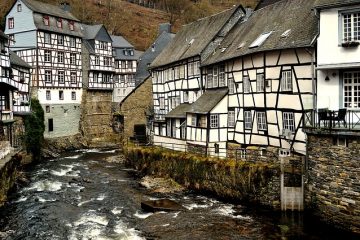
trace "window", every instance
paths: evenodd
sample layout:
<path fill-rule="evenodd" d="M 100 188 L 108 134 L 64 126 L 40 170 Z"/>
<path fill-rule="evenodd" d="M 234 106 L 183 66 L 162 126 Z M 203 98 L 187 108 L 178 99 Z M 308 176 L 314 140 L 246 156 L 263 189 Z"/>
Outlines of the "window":
<path fill-rule="evenodd" d="M 123 49 L 123 53 L 126 57 L 128 55 L 128 51 L 125 49 L 124 51 Z"/>
<path fill-rule="evenodd" d="M 62 28 L 62 19 L 60 18 L 58 18 L 56 22 L 58 28 Z"/>
<path fill-rule="evenodd" d="M 262 74 L 257 74 L 256 84 L 257 90 L 257 92 L 263 92 L 264 90 L 264 74 L 260 73 Z"/>
<path fill-rule="evenodd" d="M 266 116 L 265 112 L 257 112 L 257 122 L 258 130 L 267 130 L 266 117 Z"/>
<path fill-rule="evenodd" d="M 64 63 L 64 52 L 58 52 L 58 63 Z"/>
<path fill-rule="evenodd" d="M 51 44 L 51 34 L 49 33 L 44 33 L 44 43 L 49 44 Z"/>
<path fill-rule="evenodd" d="M 64 36 L 62 35 L 58 35 L 58 37 L 57 41 L 58 45 L 63 46 L 64 44 Z"/>
<path fill-rule="evenodd" d="M 100 41 L 99 44 L 99 48 L 103 50 L 106 50 L 107 48 L 107 43 L 103 41 Z"/>
<path fill-rule="evenodd" d="M 120 77 L 120 81 L 121 83 L 125 83 L 125 75 L 119 75 Z"/>
<path fill-rule="evenodd" d="M 45 108 L 46 109 L 46 113 L 50 113 L 50 106 L 47 105 Z"/>
<path fill-rule="evenodd" d="M 252 129 L 252 116 L 251 111 L 244 111 L 244 125 L 245 129 Z"/>
<path fill-rule="evenodd" d="M 183 94 L 183 100 L 185 103 L 189 102 L 189 95 L 188 91 L 184 91 Z"/>
<path fill-rule="evenodd" d="M 70 47 L 76 47 L 76 39 L 74 37 L 70 37 L 69 41 L 70 39 Z"/>
<path fill-rule="evenodd" d="M 21 12 L 22 10 L 22 5 L 21 4 L 17 4 L 17 12 Z"/>
<path fill-rule="evenodd" d="M 64 84 L 65 82 L 65 75 L 64 71 L 58 71 L 58 80 L 59 84 Z"/>
<path fill-rule="evenodd" d="M 133 68 L 133 62 L 132 61 L 128 61 L 127 64 L 128 64 L 128 68 Z"/>
<path fill-rule="evenodd" d="M 258 37 L 254 42 L 252 42 L 250 46 L 249 47 L 249 48 L 253 48 L 261 46 L 267 39 L 271 34 L 273 32 L 267 32 L 269 33 L 264 33 L 259 36 Z"/>
<path fill-rule="evenodd" d="M 69 29 L 72 31 L 74 31 L 74 22 L 73 21 L 69 21 Z"/>
<path fill-rule="evenodd" d="M 191 126 L 196 126 L 197 120 L 197 118 L 195 114 L 194 113 L 191 117 Z"/>
<path fill-rule="evenodd" d="M 212 88 L 213 86 L 213 79 L 212 70 L 210 67 L 209 72 L 207 75 L 207 86 L 208 88 Z"/>
<path fill-rule="evenodd" d="M 51 83 L 52 81 L 52 74 L 51 70 L 45 70 L 45 82 L 47 83 Z"/>
<path fill-rule="evenodd" d="M 358 41 L 360 40 L 360 13 L 358 12 L 354 13 L 347 13 L 342 15 L 343 38 L 343 42 Z"/>
<path fill-rule="evenodd" d="M 243 79 L 243 89 L 244 93 L 249 93 L 251 90 L 251 84 L 248 76 L 244 76 Z"/>
<path fill-rule="evenodd" d="M 108 57 L 104 57 L 104 65 L 107 66 L 111 66 L 112 64 L 112 59 Z"/>
<path fill-rule="evenodd" d="M 51 100 L 51 93 L 48 89 L 46 92 L 46 100 Z"/>
<path fill-rule="evenodd" d="M 233 78 L 229 78 L 228 80 L 228 84 L 229 94 L 234 94 L 235 92 L 235 83 Z"/>
<path fill-rule="evenodd" d="M 162 97 L 159 99 L 160 109 L 165 109 L 165 101 L 164 97 Z"/>
<path fill-rule="evenodd" d="M 211 87 L 218 87 L 218 73 L 219 69 L 217 66 L 213 68 L 213 86 Z"/>
<path fill-rule="evenodd" d="M 73 91 L 71 93 L 71 98 L 72 100 L 76 100 L 76 93 L 77 92 Z"/>
<path fill-rule="evenodd" d="M 360 72 L 344 72 L 343 77 L 343 99 L 344 107 L 347 108 L 359 108 L 360 106 Z"/>
<path fill-rule="evenodd" d="M 93 73 L 93 78 L 95 83 L 97 83 L 99 78 L 99 77 L 98 73 Z"/>
<path fill-rule="evenodd" d="M 15 45 L 15 35 L 13 34 L 10 34 L 8 37 L 10 47 L 11 46 Z"/>
<path fill-rule="evenodd" d="M 281 90 L 284 91 L 292 91 L 292 74 L 291 70 L 287 71 L 283 71 L 282 73 L 281 82 Z"/>
<path fill-rule="evenodd" d="M 347 147 L 348 146 L 348 142 L 345 136 L 337 136 L 339 137 L 335 137 L 334 140 L 334 145 L 339 146 Z"/>
<path fill-rule="evenodd" d="M 59 100 L 64 100 L 64 93 L 61 89 L 59 92 Z"/>
<path fill-rule="evenodd" d="M 111 75 L 107 74 L 104 74 L 103 77 L 103 83 L 110 83 L 111 81 Z"/>
<path fill-rule="evenodd" d="M 53 131 L 53 119 L 48 119 L 48 131 L 51 132 Z"/>
<path fill-rule="evenodd" d="M 222 87 L 226 86 L 225 79 L 225 65 L 221 65 L 219 68 L 219 86 Z"/>
<path fill-rule="evenodd" d="M 25 81 L 25 73 L 23 72 L 19 72 L 19 79 L 21 83 L 24 83 Z"/>
<path fill-rule="evenodd" d="M 126 68 L 126 61 L 121 61 L 121 68 L 124 69 Z"/>
<path fill-rule="evenodd" d="M 185 67 L 186 66 L 182 65 L 180 67 L 180 77 L 182 80 L 185 76 Z"/>
<path fill-rule="evenodd" d="M 47 62 L 51 62 L 51 51 L 49 50 L 45 50 L 44 53 L 44 61 Z"/>
<path fill-rule="evenodd" d="M 72 65 L 76 65 L 76 54 L 74 53 L 70 53 L 70 64 Z"/>
<path fill-rule="evenodd" d="M 283 112 L 283 129 L 287 129 L 291 131 L 292 132 L 296 131 L 295 130 L 294 113 L 292 112 Z"/>
<path fill-rule="evenodd" d="M 77 76 L 76 72 L 71 72 L 70 75 L 71 84 L 76 84 L 77 82 L 77 78 L 76 80 Z"/>
<path fill-rule="evenodd" d="M 9 18 L 8 21 L 8 27 L 9 29 L 13 29 L 14 27 L 14 18 Z"/>
<path fill-rule="evenodd" d="M 49 26 L 50 25 L 49 16 L 43 16 L 43 21 L 45 26 Z"/>
<path fill-rule="evenodd" d="M 230 108 L 229 110 L 228 108 L 228 127 L 234 127 L 235 125 L 235 110 L 234 108 Z"/>
<path fill-rule="evenodd" d="M 190 62 L 188 65 L 188 72 L 189 76 L 193 76 L 194 74 L 194 62 Z"/>
<path fill-rule="evenodd" d="M 219 115 L 215 114 L 211 114 L 210 117 L 210 127 L 213 128 L 217 128 L 219 125 Z"/>
<path fill-rule="evenodd" d="M 100 57 L 99 56 L 95 56 L 95 65 L 100 65 Z"/>

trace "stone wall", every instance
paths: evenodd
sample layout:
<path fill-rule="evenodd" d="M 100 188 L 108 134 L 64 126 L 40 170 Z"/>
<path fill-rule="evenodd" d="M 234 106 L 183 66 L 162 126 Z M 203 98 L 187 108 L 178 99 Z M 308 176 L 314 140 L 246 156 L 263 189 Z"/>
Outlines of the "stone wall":
<path fill-rule="evenodd" d="M 82 104 L 82 108 L 80 124 L 81 133 L 87 142 L 89 146 L 93 147 L 104 146 L 112 143 L 112 144 L 117 142 L 119 138 L 118 134 L 113 131 L 112 124 L 113 115 L 112 110 L 112 91 L 90 90 L 84 91 L 83 94 Z"/>
<path fill-rule="evenodd" d="M 0 206 L 2 206 L 6 200 L 7 198 L 7 194 L 8 192 L 14 184 L 15 183 L 18 172 L 18 168 L 20 167 L 21 160 L 21 156 L 17 154 L 8 154 L 5 158 L 1 159 L 0 160 Z"/>
<path fill-rule="evenodd" d="M 186 153 L 176 152 L 159 148 L 151 148 L 129 147 L 128 145 L 125 152 L 129 166 L 134 167 L 139 170 L 144 174 L 150 174 L 162 177 L 169 177 L 191 189 L 206 193 L 210 193 L 216 196 L 230 200 L 259 204 L 276 209 L 280 209 L 280 164 L 253 163 L 249 162 L 226 159 L 220 159 L 208 158 Z"/>
<path fill-rule="evenodd" d="M 128 95 L 124 101 L 120 103 L 119 114 L 124 118 L 123 135 L 124 139 L 128 139 L 130 137 L 134 135 L 134 124 L 143 124 L 148 125 L 147 116 L 153 112 L 153 103 L 152 82 L 151 77 L 145 80 L 139 85 Z"/>
<path fill-rule="evenodd" d="M 338 146 L 337 136 L 325 135 L 318 135 L 308 134 L 308 180 L 307 191 L 305 200 L 308 206 L 314 209 L 314 213 L 322 217 L 322 219 L 335 225 L 354 232 L 360 233 L 360 145 L 359 138 L 348 136 L 346 139 L 346 143 L 342 141 L 342 146 Z"/>

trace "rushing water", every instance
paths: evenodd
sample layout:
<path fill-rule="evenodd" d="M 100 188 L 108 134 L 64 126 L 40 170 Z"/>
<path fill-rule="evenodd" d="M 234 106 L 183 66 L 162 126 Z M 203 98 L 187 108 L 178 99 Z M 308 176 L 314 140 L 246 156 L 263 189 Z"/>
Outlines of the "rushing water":
<path fill-rule="evenodd" d="M 27 173 L 31 181 L 28 186 L 17 191 L 10 196 L 10 202 L 0 212 L 0 238 L 11 239 L 39 239 L 43 240 L 64 239 L 74 240 L 79 239 L 87 240 L 118 239 L 246 239 L 356 239 L 356 236 L 336 230 L 304 216 L 292 213 L 283 214 L 260 211 L 222 202 L 211 198 L 188 193 L 165 195 L 151 193 L 140 187 L 134 178 L 131 170 L 125 168 L 122 164 L 105 161 L 110 157 L 120 154 L 113 151 L 85 150 L 39 164 Z M 168 197 L 181 203 L 187 210 L 180 212 L 171 212 L 147 213 L 142 211 L 140 207 L 141 200 L 157 199 L 163 197 Z"/>

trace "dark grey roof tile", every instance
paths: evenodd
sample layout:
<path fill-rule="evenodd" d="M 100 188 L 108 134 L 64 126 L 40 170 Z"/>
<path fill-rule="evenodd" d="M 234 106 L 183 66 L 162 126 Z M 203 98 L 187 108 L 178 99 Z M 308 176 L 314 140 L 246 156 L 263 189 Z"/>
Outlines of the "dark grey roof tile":
<path fill-rule="evenodd" d="M 41 2 L 33 0 L 22 0 L 26 6 L 30 8 L 31 10 L 35 12 L 53 16 L 71 20 L 75 21 L 79 21 L 76 17 L 69 12 L 65 11 L 59 6 L 54 5 Z"/>
<path fill-rule="evenodd" d="M 14 52 L 10 50 L 9 52 L 10 56 L 10 61 L 11 65 L 14 65 L 26 68 L 33 68 L 30 65 L 23 60 Z"/>
<path fill-rule="evenodd" d="M 202 114 L 206 114 L 210 112 L 227 94 L 228 93 L 228 89 L 222 88 L 224 89 L 210 89 L 204 92 L 195 102 L 191 104 L 191 108 L 186 112 Z"/>

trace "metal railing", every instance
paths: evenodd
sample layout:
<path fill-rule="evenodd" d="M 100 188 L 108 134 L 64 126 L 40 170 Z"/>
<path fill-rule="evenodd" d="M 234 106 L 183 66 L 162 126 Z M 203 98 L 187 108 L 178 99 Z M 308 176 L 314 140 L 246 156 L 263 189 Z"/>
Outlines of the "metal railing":
<path fill-rule="evenodd" d="M 310 110 L 305 112 L 303 116 L 303 125 L 304 129 L 320 129 L 332 131 L 333 130 L 345 130 L 349 131 L 360 130 L 360 110 L 346 110 L 346 113 L 343 117 L 339 116 L 339 111 L 326 111 L 325 113 L 318 110 Z"/>

